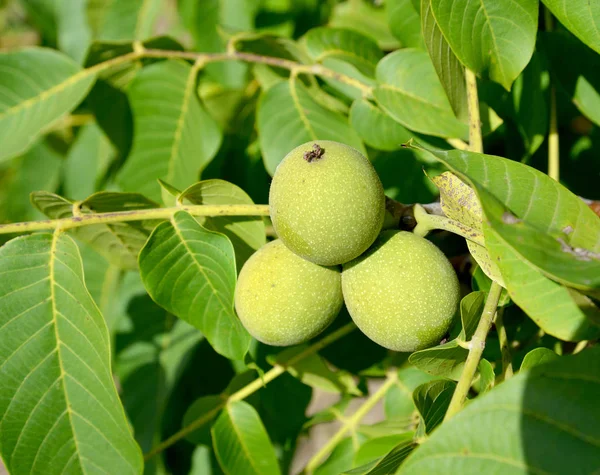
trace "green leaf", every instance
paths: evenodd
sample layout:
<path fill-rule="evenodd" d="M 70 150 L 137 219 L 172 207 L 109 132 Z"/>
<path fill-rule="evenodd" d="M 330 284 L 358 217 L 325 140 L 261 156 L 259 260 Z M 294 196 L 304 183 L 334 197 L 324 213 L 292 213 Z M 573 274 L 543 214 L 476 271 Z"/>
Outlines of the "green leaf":
<path fill-rule="evenodd" d="M 51 147 L 47 140 L 41 140 L 33 145 L 25 154 L 12 160 L 0 187 L 0 219 L 7 222 L 14 222 L 40 219 L 44 216 L 37 210 L 31 206 L 30 193 L 40 189 L 54 191 L 59 187 L 62 162 L 64 157 Z"/>
<path fill-rule="evenodd" d="M 179 211 L 168 221 L 162 223 L 154 230 L 140 254 L 139 259 L 140 272 L 145 286 L 152 298 L 165 309 L 199 329 L 206 337 L 217 352 L 231 359 L 242 359 L 249 346 L 250 338 L 234 311 L 234 290 L 236 282 L 235 258 L 232 244 L 226 236 L 205 229 L 187 212 Z"/>
<path fill-rule="evenodd" d="M 443 34 L 432 11 L 432 0 L 425 0 L 421 2 L 421 19 L 420 19 L 426 46 L 437 74 L 449 100 L 451 106 L 457 118 L 463 121 L 468 121 L 468 113 L 467 96 L 464 67 L 455 55 Z"/>
<path fill-rule="evenodd" d="M 427 434 L 430 434 L 443 420 L 449 405 L 456 386 L 455 381 L 443 380 L 436 380 L 424 384 L 416 388 L 413 394 L 413 399 L 420 416 L 420 422 L 416 433 L 416 437 L 423 437 Z"/>
<path fill-rule="evenodd" d="M 259 416 L 251 405 L 242 401 L 228 403 L 212 428 L 213 446 L 220 465 L 226 474 L 245 475 L 272 475 L 281 473 L 279 468 L 274 449 Z"/>
<path fill-rule="evenodd" d="M 118 354 L 116 361 L 117 374 L 122 388 L 122 400 L 130 421 L 133 426 L 136 439 L 144 451 L 150 450 L 161 434 L 165 408 L 185 365 L 195 346 L 203 337 L 197 329 L 169 315 L 145 296 L 134 300 L 135 308 L 130 311 L 133 322 L 132 340 L 130 344 Z M 140 326 L 151 326 L 157 329 L 156 334 L 146 335 L 140 331 Z"/>
<path fill-rule="evenodd" d="M 506 381 L 489 392 L 477 398 L 459 413 L 439 427 L 404 463 L 398 473 L 403 474 L 494 473 L 528 474 L 533 473 L 572 473 L 574 459 L 564 454 L 576 454 L 577 472 L 591 473 L 598 468 L 598 452 L 600 445 L 600 427 L 596 422 L 599 416 L 597 401 L 600 396 L 600 352 L 597 347 L 573 356 L 562 357 L 556 361 L 533 368 Z M 547 451 L 543 447 L 557 447 L 561 450 Z"/>
<path fill-rule="evenodd" d="M 599 73 L 600 63 L 600 57 L 576 39 L 564 32 L 545 33 L 541 34 L 539 44 L 544 55 L 548 60 L 553 79 L 568 96 L 573 103 L 582 113 L 596 124 L 600 126 L 600 77 Z"/>
<path fill-rule="evenodd" d="M 504 0 L 473 2 L 466 0 L 449 1 L 443 0 L 430 0 L 432 13 L 444 37 L 458 58 L 466 67 L 479 74 L 501 84 L 506 90 L 510 90 L 512 83 L 525 67 L 532 56 L 536 39 L 539 9 L 537 0 Z"/>
<path fill-rule="evenodd" d="M 386 50 L 390 50 L 398 48 L 400 44 L 392 34 L 389 28 L 385 9 L 380 5 L 374 5 L 372 2 L 363 0 L 346 0 L 335 5 L 330 19 L 329 26 L 337 28 L 347 28 L 358 32 L 375 40 L 381 49 Z"/>
<path fill-rule="evenodd" d="M 586 0 L 541 0 L 545 5 L 559 20 L 562 24 L 574 34 L 584 43 L 598 53 L 600 53 L 600 6 L 598 3 Z"/>
<path fill-rule="evenodd" d="M 112 146 L 97 124 L 91 123 L 83 126 L 68 153 L 64 164 L 63 191 L 65 195 L 72 199 L 84 199 L 97 191 L 97 184 L 106 172 L 114 153 Z"/>
<path fill-rule="evenodd" d="M 355 441 L 353 437 L 348 437 L 339 442 L 326 460 L 314 471 L 314 475 L 337 475 L 352 468 L 352 464 L 355 453 L 360 443 L 364 441 L 365 438 L 359 434 Z"/>
<path fill-rule="evenodd" d="M 82 264 L 77 246 L 67 235 L 38 234 L 16 239 L 0 248 L 0 267 L 4 276 L 0 281 L 0 374 L 2 381 L 0 392 L 0 415 L 1 451 L 8 470 L 13 474 L 81 472 L 85 473 L 98 471 L 99 467 L 111 473 L 141 474 L 143 467 L 141 453 L 129 430 L 111 373 L 108 331 L 103 318 L 84 285 Z"/>
<path fill-rule="evenodd" d="M 91 41 L 91 32 L 86 20 L 86 0 L 57 0 L 54 5 L 54 13 L 57 26 L 57 38 L 58 48 L 77 62 L 82 64 Z"/>
<path fill-rule="evenodd" d="M 515 119 L 521 135 L 525 144 L 526 152 L 530 157 L 538 149 L 545 139 L 548 127 L 549 103 L 548 91 L 549 87 L 549 76 L 547 68 L 543 66 L 543 60 L 538 52 L 535 52 L 530 62 L 522 73 L 513 84 L 512 95 Z"/>
<path fill-rule="evenodd" d="M 462 328 L 458 337 L 444 344 L 412 353 L 409 358 L 409 362 L 421 370 L 434 375 L 441 376 L 458 381 L 462 372 L 469 350 L 459 345 L 459 341 L 466 342 L 470 340 L 476 328 L 482 313 L 486 296 L 486 292 L 472 292 L 462 299 L 460 307 Z"/>
<path fill-rule="evenodd" d="M 351 374 L 345 371 L 339 370 L 335 371 L 328 367 L 324 359 L 317 354 L 313 354 L 292 364 L 287 364 L 293 357 L 306 350 L 309 345 L 300 345 L 285 350 L 274 356 L 267 357 L 267 361 L 273 365 L 283 365 L 289 373 L 307 385 L 331 393 L 338 393 L 358 395 L 362 394 L 356 385 Z"/>
<path fill-rule="evenodd" d="M 600 312 L 591 300 L 573 289 L 569 289 L 549 279 L 533 266 L 522 259 L 514 249 L 501 240 L 497 234 L 490 230 L 486 235 L 486 244 L 492 255 L 496 256 L 501 267 L 510 297 L 521 308 L 547 333 L 563 340 L 570 341 L 578 341 L 597 338 L 600 334 Z"/>
<path fill-rule="evenodd" d="M 324 62 L 330 58 L 344 61 L 353 65 L 363 74 L 374 78 L 376 65 L 383 56 L 382 52 L 375 41 L 370 38 L 351 30 L 327 27 L 321 27 L 310 30 L 302 39 L 305 48 L 309 56 L 316 62 Z"/>
<path fill-rule="evenodd" d="M 494 386 L 496 377 L 493 366 L 489 361 L 484 358 L 483 357 L 480 361 L 478 366 L 479 378 L 474 384 L 475 389 L 480 393 L 488 392 Z"/>
<path fill-rule="evenodd" d="M 477 196 L 471 187 L 466 184 L 455 175 L 449 172 L 445 172 L 440 175 L 433 177 L 432 180 L 436 185 L 440 191 L 440 199 L 442 210 L 446 216 L 456 221 L 469 227 L 473 230 L 480 236 L 482 236 L 482 217 L 483 213 Z M 467 240 L 467 245 L 471 254 L 485 274 L 492 280 L 505 287 L 504 281 L 500 270 L 495 262 L 491 259 L 486 247 Z"/>
<path fill-rule="evenodd" d="M 136 77 L 129 86 L 128 93 L 133 112 L 135 133 L 131 153 L 117 179 L 124 190 L 141 192 L 156 200 L 160 199 L 160 188 L 156 180 L 160 178 L 179 188 L 183 188 L 197 181 L 200 173 L 212 159 L 220 146 L 222 135 L 216 123 L 203 108 L 196 91 L 196 78 L 199 69 L 181 61 L 169 60 L 146 67 Z"/>
<path fill-rule="evenodd" d="M 414 367 L 409 367 L 398 370 L 398 378 L 394 385 L 388 391 L 384 397 L 384 408 L 385 414 L 388 419 L 394 419 L 411 421 L 415 410 L 415 406 L 412 396 L 414 390 L 419 386 L 433 380 L 434 377 Z"/>
<path fill-rule="evenodd" d="M 600 274 L 597 270 L 600 260 L 593 257 L 593 252 L 600 252 L 600 220 L 582 200 L 563 186 L 543 173 L 529 166 L 499 157 L 471 152 L 454 150 L 449 152 L 435 151 L 430 152 L 440 161 L 473 184 L 488 220 L 493 220 L 493 229 L 518 252 L 542 270 L 580 287 L 589 287 L 597 285 Z M 522 232 L 529 236 L 535 236 L 535 243 L 523 238 Z M 501 205 L 509 209 L 511 214 L 504 214 Z M 575 265 L 580 273 L 574 272 Z M 592 251 L 587 255 L 585 250 Z"/>
<path fill-rule="evenodd" d="M 394 151 L 400 149 L 402 144 L 408 141 L 413 135 L 410 131 L 405 128 L 386 114 L 376 105 L 365 99 L 358 99 L 354 101 L 350 110 L 350 123 L 367 145 L 380 150 Z"/>
<path fill-rule="evenodd" d="M 467 125 L 461 122 L 455 117 L 445 92 L 441 85 L 431 61 L 427 53 L 421 50 L 408 48 L 394 52 L 384 57 L 377 66 L 376 76 L 379 84 L 373 91 L 374 96 L 380 107 L 394 119 L 406 127 L 417 132 L 442 137 L 466 138 L 468 134 Z"/>
<path fill-rule="evenodd" d="M 419 11 L 419 1 L 411 0 L 388 0 L 385 4 L 389 26 L 392 34 L 399 40 L 401 47 L 406 48 L 420 48 L 424 50 L 425 46 L 421 32 L 421 21 Z"/>
<path fill-rule="evenodd" d="M 142 40 L 152 36 L 154 25 L 163 3 L 159 0 L 122 0 L 116 1 L 98 0 L 91 14 L 91 23 L 95 32 L 95 38 L 105 41 Z"/>
<path fill-rule="evenodd" d="M 547 363 L 557 360 L 559 357 L 555 352 L 547 348 L 539 347 L 541 348 L 536 348 L 526 354 L 522 362 L 520 367 L 520 371 L 522 371 Z"/>
<path fill-rule="evenodd" d="M 411 440 L 406 440 L 397 445 L 370 470 L 365 475 L 388 475 L 395 472 L 397 469 L 410 454 L 418 445 Z"/>
<path fill-rule="evenodd" d="M 42 133 L 44 129 L 64 114 L 73 110 L 88 92 L 95 79 L 95 73 L 90 70 L 83 70 L 68 57 L 53 50 L 42 48 L 29 48 L 22 50 L 0 54 L 0 91 L 0 135 L 0 161 L 11 158 L 26 150 Z M 47 74 L 37 74 L 44 70 Z"/>
<path fill-rule="evenodd" d="M 266 243 L 266 234 L 264 221 L 261 216 L 256 217 L 248 216 L 241 217 L 227 216 L 216 217 L 196 218 L 205 228 L 224 234 L 232 241 L 236 258 L 236 264 L 239 271 L 247 259 L 257 250 Z M 214 205 L 221 204 L 255 204 L 245 191 L 233 184 L 219 179 L 200 181 L 185 190 L 179 195 L 179 202 L 188 201 L 193 204 L 199 205 L 204 204 Z"/>
<path fill-rule="evenodd" d="M 272 176 L 280 161 L 295 147 L 312 140 L 335 140 L 349 145 L 366 154 L 366 152 L 358 135 L 350 126 L 346 118 L 325 108 L 314 101 L 304 85 L 295 79 L 279 83 L 263 93 L 259 101 L 257 113 L 257 125 L 259 133 L 260 144 L 266 169 Z"/>
<path fill-rule="evenodd" d="M 105 257 L 109 262 L 123 269 L 137 269 L 137 255 L 157 222 L 153 220 L 122 222 L 82 226 L 68 231 L 74 236 L 89 244 L 95 250 Z M 99 192 L 78 203 L 49 192 L 34 192 L 31 196 L 32 203 L 43 213 L 51 219 L 71 218 L 75 209 L 79 209 L 82 214 L 128 211 L 139 209 L 157 208 L 158 204 L 137 193 Z"/>
<path fill-rule="evenodd" d="M 405 433 L 397 434 L 380 437 L 368 440 L 358 449 L 354 458 L 354 466 L 357 467 L 361 466 L 373 461 L 378 461 L 386 455 L 399 444 L 413 440 L 414 432 L 407 432 Z"/>
<path fill-rule="evenodd" d="M 186 427 L 200 418 L 206 417 L 206 422 L 187 435 L 186 439 L 194 444 L 211 445 L 211 434 L 210 432 L 212 424 L 219 414 L 220 410 L 224 405 L 224 399 L 220 396 L 209 395 L 201 397 L 194 402 L 186 411 L 183 421 L 182 426 Z"/>

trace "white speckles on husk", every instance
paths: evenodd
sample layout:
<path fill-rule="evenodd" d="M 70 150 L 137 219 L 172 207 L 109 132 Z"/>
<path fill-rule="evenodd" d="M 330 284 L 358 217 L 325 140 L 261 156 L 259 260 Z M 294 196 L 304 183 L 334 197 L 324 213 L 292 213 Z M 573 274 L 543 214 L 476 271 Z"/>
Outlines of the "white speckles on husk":
<path fill-rule="evenodd" d="M 294 252 L 304 258 L 321 265 L 335 265 L 344 263 L 360 255 L 374 242 L 382 227 L 385 211 L 385 195 L 380 179 L 368 159 L 352 147 L 337 142 L 321 140 L 309 142 L 298 147 L 289 153 L 278 166 L 271 185 L 269 201 L 271 218 L 278 237 Z M 303 154 L 313 152 L 315 143 L 322 149 L 321 156 L 308 161 Z"/>
<path fill-rule="evenodd" d="M 305 260 L 291 252 L 279 239 L 265 245 L 250 257 L 241 270 L 235 292 L 235 305 L 237 313 L 242 323 L 251 335 L 261 342 L 276 346 L 289 346 L 304 342 L 318 335 L 333 321 L 339 312 L 343 303 L 341 287 L 341 277 L 339 269 L 320 266 Z"/>
<path fill-rule="evenodd" d="M 342 285 L 344 297 L 350 315 L 361 331 L 378 344 L 395 351 L 410 352 L 436 345 L 448 330 L 458 307 L 460 297 L 458 279 L 451 265 L 445 256 L 434 244 L 412 233 L 400 231 L 384 231 L 368 252 L 345 265 L 342 274 Z"/>

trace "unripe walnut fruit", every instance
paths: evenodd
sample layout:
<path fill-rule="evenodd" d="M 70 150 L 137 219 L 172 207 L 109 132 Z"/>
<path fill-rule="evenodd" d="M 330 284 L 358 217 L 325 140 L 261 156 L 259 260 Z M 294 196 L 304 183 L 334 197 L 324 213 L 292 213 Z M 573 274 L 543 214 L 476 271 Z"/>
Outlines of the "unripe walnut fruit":
<path fill-rule="evenodd" d="M 453 268 L 443 253 L 431 242 L 410 232 L 398 231 L 384 231 L 366 253 L 345 265 L 342 274 L 342 285 L 345 302 L 352 319 L 364 334 L 380 345 L 395 351 L 412 352 L 438 344 L 449 329 L 460 300 L 459 283 Z"/>
<path fill-rule="evenodd" d="M 333 321 L 339 312 L 343 303 L 340 269 L 324 267 L 305 260 L 293 253 L 279 240 L 275 240 L 262 247 L 247 260 L 239 275 L 235 293 L 235 305 L 237 313 L 243 325 L 253 337 L 264 343 L 275 346 L 287 346 L 302 343 L 318 335 Z"/>
<path fill-rule="evenodd" d="M 298 255 L 317 264 L 330 266 L 345 263 L 363 253 L 375 240 L 382 227 L 385 211 L 385 196 L 381 182 L 374 168 L 367 158 L 352 147 L 334 141 L 318 140 L 303 144 L 290 152 L 277 167 L 271 186 L 269 200 L 270 214 L 276 233 L 289 249 Z"/>

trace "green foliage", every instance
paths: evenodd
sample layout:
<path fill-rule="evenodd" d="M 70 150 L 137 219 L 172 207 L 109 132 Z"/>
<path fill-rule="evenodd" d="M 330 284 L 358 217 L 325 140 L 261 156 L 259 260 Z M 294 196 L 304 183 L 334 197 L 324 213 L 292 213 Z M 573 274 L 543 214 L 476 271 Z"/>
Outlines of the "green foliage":
<path fill-rule="evenodd" d="M 172 475 L 464 473 L 593 473 L 600 467 L 598 390 L 600 321 L 600 197 L 596 180 L 600 173 L 600 6 L 591 0 L 327 0 L 1 0 L 0 19 L 0 473 L 91 473 Z M 301 168 L 291 172 L 279 223 L 268 192 L 281 162 L 296 147 L 309 143 L 299 156 L 300 165 L 314 166 L 301 157 L 316 142 L 327 150 L 352 148 L 365 167 L 349 174 L 332 165 L 308 190 Z M 246 298 L 245 311 L 234 305 L 247 266 L 277 237 L 291 248 L 314 232 L 344 254 L 329 270 L 286 251 L 295 261 L 277 258 L 254 274 L 261 288 Z M 424 255 L 409 246 L 366 248 L 389 235 L 416 238 L 441 258 L 453 291 L 444 297 L 441 273 L 429 270 Z M 373 342 L 422 339 L 438 305 L 460 309 L 420 345 L 393 352 Z M 266 345 L 252 336 L 241 323 L 248 312 L 263 319 L 262 333 L 280 333 L 286 320 L 289 348 Z M 362 264 L 337 266 L 348 257 L 371 264 L 351 293 L 340 288 Z M 365 189 L 367 175 L 378 192 Z M 378 336 L 367 328 L 376 320 Z"/>

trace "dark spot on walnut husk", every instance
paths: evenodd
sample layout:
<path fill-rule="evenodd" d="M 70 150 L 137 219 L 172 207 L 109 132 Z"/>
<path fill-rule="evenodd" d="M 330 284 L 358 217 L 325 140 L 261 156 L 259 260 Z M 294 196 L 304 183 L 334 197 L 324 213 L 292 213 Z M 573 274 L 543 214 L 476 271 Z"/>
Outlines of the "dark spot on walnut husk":
<path fill-rule="evenodd" d="M 319 159 L 324 155 L 325 151 L 326 150 L 318 145 L 319 144 L 314 143 L 312 148 L 313 149 L 304 153 L 303 157 L 306 161 L 310 163 L 311 162 Z"/>

